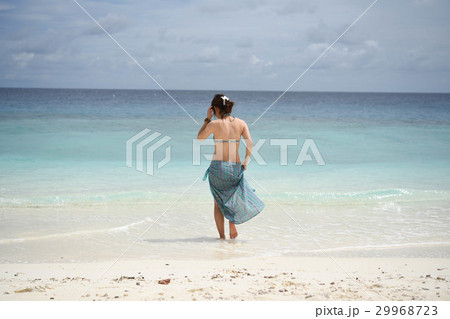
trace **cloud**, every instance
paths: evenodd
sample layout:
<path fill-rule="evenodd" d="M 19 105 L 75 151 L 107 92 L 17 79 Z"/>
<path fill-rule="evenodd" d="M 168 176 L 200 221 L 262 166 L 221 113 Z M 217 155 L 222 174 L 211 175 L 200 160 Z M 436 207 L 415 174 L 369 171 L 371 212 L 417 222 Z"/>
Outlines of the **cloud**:
<path fill-rule="evenodd" d="M 378 61 L 378 54 L 382 49 L 376 40 L 366 40 L 365 42 L 350 45 L 346 44 L 338 43 L 331 47 L 327 53 L 314 65 L 314 68 L 319 69 L 330 69 L 343 68 L 359 70 L 363 68 L 373 67 L 375 61 Z M 313 57 L 317 57 L 323 53 L 330 45 L 326 43 L 316 43 L 308 46 L 306 51 L 312 62 Z"/>
<path fill-rule="evenodd" d="M 19 67 L 23 68 L 26 67 L 29 62 L 34 58 L 35 54 L 33 53 L 21 52 L 23 53 L 16 54 L 12 54 L 12 56 L 13 60 L 17 63 Z"/>
<path fill-rule="evenodd" d="M 211 47 L 205 47 L 202 51 L 198 52 L 188 52 L 184 53 L 181 55 L 176 57 L 172 60 L 173 62 L 184 63 L 210 63 L 219 62 L 220 54 L 220 50 L 218 46 L 215 46 Z"/>
<path fill-rule="evenodd" d="M 436 4 L 439 1 L 437 0 L 414 0 L 413 3 L 416 6 L 428 6 Z"/>
<path fill-rule="evenodd" d="M 253 46 L 253 40 L 251 38 L 247 37 L 245 38 L 243 38 L 237 41 L 236 46 L 236 47 L 241 48 L 252 48 Z"/>
<path fill-rule="evenodd" d="M 321 43 L 328 42 L 332 41 L 332 39 L 337 37 L 338 36 L 334 32 L 330 32 L 330 30 L 328 26 L 322 21 L 320 21 L 314 26 L 308 28 L 304 33 L 304 37 L 308 42 L 317 43 Z"/>
<path fill-rule="evenodd" d="M 199 12 L 208 14 L 213 15 L 229 14 L 231 12 L 244 11 L 242 10 L 249 11 L 255 11 L 266 6 L 267 1 L 263 0 L 239 0 L 235 1 L 229 0 L 230 1 L 214 0 L 208 0 L 199 4 L 197 8 Z"/>
<path fill-rule="evenodd" d="M 176 33 L 172 30 L 166 27 L 162 28 L 159 28 L 157 33 L 158 37 L 158 41 L 161 43 L 186 43 L 201 44 L 210 43 L 211 39 L 208 37 L 201 37 L 190 34 L 188 35 L 183 34 L 184 31 L 182 29 L 181 31 Z"/>
<path fill-rule="evenodd" d="M 364 43 L 366 46 L 375 50 L 380 50 L 380 47 L 377 41 L 373 40 L 367 40 L 365 41 L 364 42 Z"/>
<path fill-rule="evenodd" d="M 279 0 L 275 1 L 255 0 L 245 0 L 231 1 L 233 0 L 225 1 L 217 0 L 213 1 L 209 0 L 210 1 L 203 2 L 198 6 L 198 10 L 202 13 L 206 13 L 212 15 L 227 15 L 231 13 L 236 13 L 244 10 L 247 14 L 252 13 L 264 14 L 267 15 L 271 13 L 275 13 L 279 15 L 289 15 L 301 13 L 315 13 L 317 6 L 314 1 L 308 0 L 299 1 L 291 0 Z"/>
<path fill-rule="evenodd" d="M 351 23 L 369 5 L 360 1 L 274 0 L 248 0 L 144 1 L 130 0 L 124 1 L 103 0 L 80 2 L 155 78 L 171 88 L 186 89 L 207 89 L 212 88 L 237 89 L 283 90 L 323 52 Z M 419 83 L 437 83 L 435 90 L 448 91 L 448 82 L 442 84 L 440 79 L 450 77 L 450 43 L 448 39 L 450 20 L 446 18 L 450 8 L 450 2 L 442 0 L 397 0 L 377 4 L 334 45 L 302 79 L 301 89 L 319 90 L 339 88 L 349 91 L 386 89 L 386 83 L 390 83 L 389 89 L 394 91 L 398 88 L 404 91 L 411 78 L 421 78 L 409 90 L 420 90 Z M 0 57 L 0 86 L 36 86 L 144 88 L 152 87 L 151 81 L 97 25 L 71 1 L 32 0 L 0 1 Z M 377 75 L 372 82 L 354 80 L 364 76 Z M 211 81 L 211 76 L 220 72 L 221 76 Z M 397 84 L 393 83 L 392 73 L 396 73 Z M 328 86 L 321 85 L 326 77 Z"/>
<path fill-rule="evenodd" d="M 4 3 L 0 3 L 0 11 L 4 11 L 14 9 L 15 7 L 9 4 Z"/>
<path fill-rule="evenodd" d="M 271 61 L 265 61 L 259 58 L 255 55 L 253 53 L 250 58 L 250 64 L 256 67 L 268 67 L 273 65 L 273 62 Z"/>
<path fill-rule="evenodd" d="M 317 6 L 315 3 L 306 1 L 295 1 L 291 0 L 286 2 L 280 1 L 281 2 L 280 7 L 276 10 L 277 14 L 282 15 L 288 15 L 302 13 L 306 13 L 311 14 L 317 11 Z"/>
<path fill-rule="evenodd" d="M 98 22 L 108 33 L 113 34 L 123 31 L 129 26 L 130 20 L 127 16 L 121 15 L 111 14 L 106 15 L 108 16 L 101 17 L 97 19 Z M 83 35 L 105 35 L 104 31 L 96 24 L 95 25 L 91 19 L 86 21 L 87 26 L 80 32 L 80 36 Z"/>
<path fill-rule="evenodd" d="M 62 33 L 57 31 L 53 29 L 48 29 L 40 33 L 36 33 L 32 32 L 30 28 L 26 28 L 10 34 L 12 35 L 6 40 L 14 52 L 33 52 L 36 54 L 43 54 L 52 53 L 58 50 L 62 46 L 66 45 L 71 42 L 75 38 L 71 35 Z"/>

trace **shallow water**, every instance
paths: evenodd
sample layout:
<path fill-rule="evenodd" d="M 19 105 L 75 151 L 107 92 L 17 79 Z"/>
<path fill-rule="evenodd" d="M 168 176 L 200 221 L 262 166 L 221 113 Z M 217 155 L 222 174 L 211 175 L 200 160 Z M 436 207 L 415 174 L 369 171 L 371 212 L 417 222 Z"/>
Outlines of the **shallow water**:
<path fill-rule="evenodd" d="M 0 262 L 12 262 L 101 260 L 114 258 L 127 249 L 124 258 L 223 258 L 268 255 L 311 255 L 448 257 L 450 252 L 450 125 L 450 94 L 323 93 L 315 92 L 288 93 L 255 124 L 251 124 L 277 96 L 280 92 L 225 92 L 237 102 L 233 113 L 248 122 L 254 142 L 261 141 L 260 155 L 267 165 L 259 165 L 254 159 L 246 173 L 248 181 L 266 203 L 266 209 L 251 221 L 238 227 L 240 238 L 235 241 L 217 241 L 208 183 L 201 180 L 209 162 L 201 156 L 201 165 L 193 165 L 192 141 L 199 127 L 161 91 L 100 90 L 0 89 Z M 126 141 L 145 127 L 170 137 L 171 161 L 152 176 L 126 166 Z M 197 121 L 202 121 L 214 91 L 173 91 L 173 95 Z M 306 139 L 313 139 L 326 165 L 318 165 L 314 155 L 302 165 L 294 165 Z M 290 138 L 298 143 L 287 148 L 287 165 L 281 165 L 280 146 L 269 141 L 276 138 Z M 156 152 L 155 163 L 164 157 L 164 147 Z M 211 154 L 211 146 L 201 147 L 201 155 Z"/>

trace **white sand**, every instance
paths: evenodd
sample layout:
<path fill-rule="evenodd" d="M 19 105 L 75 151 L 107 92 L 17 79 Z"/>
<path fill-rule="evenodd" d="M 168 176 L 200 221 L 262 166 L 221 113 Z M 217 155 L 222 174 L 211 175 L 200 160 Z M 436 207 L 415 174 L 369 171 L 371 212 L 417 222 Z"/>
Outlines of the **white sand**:
<path fill-rule="evenodd" d="M 120 260 L 103 275 L 104 270 L 110 266 L 113 262 L 77 263 L 7 264 L 0 264 L 0 300 L 450 300 L 450 259 L 418 258 L 337 258 L 336 261 L 342 266 L 343 270 L 331 259 L 326 257 L 266 257 L 260 258 L 216 261 L 172 260 Z M 166 285 L 158 284 L 160 279 L 170 279 L 170 283 Z"/>

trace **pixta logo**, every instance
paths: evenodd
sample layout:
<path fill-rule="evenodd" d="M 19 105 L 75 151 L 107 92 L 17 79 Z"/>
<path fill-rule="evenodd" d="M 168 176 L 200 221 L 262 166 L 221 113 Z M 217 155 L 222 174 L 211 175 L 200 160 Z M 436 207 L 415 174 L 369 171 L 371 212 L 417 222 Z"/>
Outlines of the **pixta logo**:
<path fill-rule="evenodd" d="M 145 164 L 146 169 L 146 173 L 153 176 L 155 172 L 154 156 L 155 152 L 173 138 L 166 136 L 161 136 L 162 134 L 156 131 L 152 133 L 150 129 L 147 128 L 136 134 L 126 141 L 126 165 L 129 167 L 133 167 L 133 154 L 134 156 L 137 170 L 143 172 Z M 171 147 L 167 146 L 165 149 L 165 157 L 156 164 L 156 170 L 161 168 L 171 161 Z"/>
<path fill-rule="evenodd" d="M 300 166 L 304 164 L 304 162 L 313 161 L 313 156 L 317 165 L 322 166 L 326 164 L 320 152 L 313 139 L 305 139 L 299 151 L 298 150 L 299 140 L 292 138 L 271 138 L 268 143 L 270 147 L 272 147 L 271 153 L 276 152 L 276 149 L 279 148 L 279 164 L 282 166 L 288 166 L 288 148 L 290 146 L 298 151 L 298 156 L 296 157 L 295 166 Z M 193 157 L 192 162 L 194 166 L 202 165 L 201 164 L 202 157 L 203 158 L 209 161 L 213 158 L 213 154 L 203 154 L 201 148 L 215 145 L 214 139 L 209 139 L 201 141 L 194 139 L 192 142 Z M 250 162 L 254 160 L 259 166 L 265 166 L 268 164 L 260 152 L 264 146 L 266 146 L 267 139 L 260 139 L 253 143 L 253 144 Z M 228 147 L 228 154 L 234 154 L 235 150 L 235 145 L 232 143 L 225 143 L 220 150 L 224 147 Z M 244 139 L 241 140 L 246 146 L 248 142 Z"/>

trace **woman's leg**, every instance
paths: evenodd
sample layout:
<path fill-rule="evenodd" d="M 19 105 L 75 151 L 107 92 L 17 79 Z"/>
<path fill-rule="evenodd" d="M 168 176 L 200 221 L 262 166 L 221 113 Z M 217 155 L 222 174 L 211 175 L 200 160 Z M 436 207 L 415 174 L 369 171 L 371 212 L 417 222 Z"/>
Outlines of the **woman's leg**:
<path fill-rule="evenodd" d="M 218 231 L 221 239 L 225 239 L 224 224 L 224 217 L 220 210 L 220 209 L 215 201 L 214 202 L 214 216 L 217 228 Z"/>
<path fill-rule="evenodd" d="M 229 223 L 230 237 L 232 239 L 236 238 L 238 235 L 238 234 L 235 224 L 230 221 Z"/>

